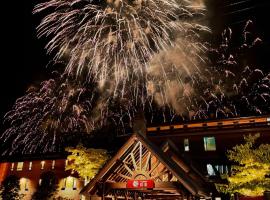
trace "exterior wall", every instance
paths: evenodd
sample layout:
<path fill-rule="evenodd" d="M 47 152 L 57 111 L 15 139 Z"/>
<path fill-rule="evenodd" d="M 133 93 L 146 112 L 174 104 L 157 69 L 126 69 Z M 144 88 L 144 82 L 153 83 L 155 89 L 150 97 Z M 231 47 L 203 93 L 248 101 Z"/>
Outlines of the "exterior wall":
<path fill-rule="evenodd" d="M 237 133 L 231 132 L 230 134 L 226 133 L 222 134 L 215 134 L 215 132 L 210 132 L 199 135 L 177 135 L 169 137 L 175 144 L 180 151 L 182 156 L 192 163 L 203 175 L 207 176 L 207 171 L 206 164 L 219 165 L 227 165 L 227 167 L 230 167 L 230 163 L 227 159 L 226 155 L 227 151 L 236 145 L 244 142 L 243 136 L 252 133 L 257 133 L 256 131 L 252 132 L 247 131 L 246 133 Z M 212 151 L 206 151 L 204 148 L 204 137 L 214 137 L 216 145 L 216 150 Z M 258 142 L 261 143 L 270 143 L 270 127 L 268 132 L 264 132 L 260 134 L 261 136 Z M 160 138 L 151 137 L 152 141 L 160 145 L 164 140 Z M 189 143 L 189 151 L 184 151 L 184 139 L 188 139 Z"/>
<path fill-rule="evenodd" d="M 226 167 L 230 171 L 230 163 L 228 160 L 226 155 L 227 151 L 236 145 L 244 142 L 244 135 L 260 133 L 260 138 L 256 141 L 259 143 L 270 143 L 270 116 L 265 117 L 257 117 L 233 119 L 227 120 L 207 121 L 194 124 L 190 123 L 183 125 L 172 125 L 148 128 L 147 137 L 158 146 L 162 145 L 168 138 L 176 145 L 180 152 L 182 157 L 192 165 L 196 167 L 204 176 L 208 177 L 207 164 L 210 164 L 214 167 L 220 168 L 222 169 Z M 215 137 L 216 150 L 210 151 L 206 151 L 204 148 L 204 137 Z M 189 151 L 184 151 L 184 140 L 188 138 L 189 144 Z"/>
<path fill-rule="evenodd" d="M 13 175 L 17 176 L 20 180 L 20 190 L 21 194 L 24 194 L 24 200 L 30 200 L 32 195 L 36 190 L 39 183 L 41 174 L 45 172 L 50 171 L 54 172 L 57 178 L 58 184 L 58 189 L 57 196 L 64 198 L 77 200 L 81 199 L 80 194 L 79 194 L 84 185 L 84 182 L 78 179 L 78 175 L 69 171 L 65 171 L 65 167 L 66 159 L 56 159 L 55 162 L 54 169 L 52 166 L 53 160 L 44 160 L 44 169 L 41 169 L 41 164 L 42 160 L 26 161 L 23 162 L 23 167 L 21 171 L 17 170 L 18 162 L 11 163 L 8 162 L 4 163 L 0 163 L 0 177 L 1 183 L 8 175 Z M 30 162 L 32 162 L 32 166 L 30 169 L 29 166 Z M 14 166 L 12 170 L 12 165 Z M 75 185 L 74 183 L 75 180 Z"/>

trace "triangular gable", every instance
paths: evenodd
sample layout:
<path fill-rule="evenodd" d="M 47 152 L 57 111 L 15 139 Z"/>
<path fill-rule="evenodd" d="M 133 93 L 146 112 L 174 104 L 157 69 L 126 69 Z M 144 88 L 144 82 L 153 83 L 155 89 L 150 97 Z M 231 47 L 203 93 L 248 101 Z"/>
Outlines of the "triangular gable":
<path fill-rule="evenodd" d="M 174 193 L 169 190 L 178 190 L 182 189 L 187 191 L 194 196 L 198 196 L 205 197 L 209 196 L 204 187 L 200 184 L 188 173 L 172 159 L 168 156 L 159 148 L 153 144 L 146 138 L 137 134 L 133 134 L 129 139 L 109 162 L 101 170 L 94 179 L 89 182 L 81 192 L 86 195 L 93 194 L 96 192 L 98 183 L 110 183 L 123 187 L 128 180 L 154 180 L 156 187 L 155 189 L 162 188 L 167 191 Z"/>

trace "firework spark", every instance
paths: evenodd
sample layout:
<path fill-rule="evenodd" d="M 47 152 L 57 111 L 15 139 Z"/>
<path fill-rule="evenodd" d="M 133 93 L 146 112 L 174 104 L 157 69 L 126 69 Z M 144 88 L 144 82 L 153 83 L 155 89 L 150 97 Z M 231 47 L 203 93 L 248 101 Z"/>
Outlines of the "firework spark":
<path fill-rule="evenodd" d="M 85 82 L 78 80 L 73 76 L 65 74 L 60 75 L 56 71 L 55 77 L 43 82 L 37 86 L 33 86 L 28 89 L 27 94 L 20 98 L 18 98 L 13 107 L 5 116 L 5 122 L 9 127 L 2 135 L 0 139 L 5 142 L 12 141 L 12 146 L 2 153 L 5 154 L 10 154 L 19 152 L 23 153 L 46 152 L 58 152 L 64 144 L 65 137 L 82 134 L 88 134 L 98 130 L 103 127 L 108 126 L 122 127 L 131 126 L 135 114 L 138 110 L 138 106 L 143 100 L 136 102 L 134 96 L 134 91 L 130 89 L 128 98 L 115 99 L 111 97 L 111 92 L 104 92 L 100 93 L 96 83 Z"/>
<path fill-rule="evenodd" d="M 253 32 L 247 29 L 253 22 L 248 20 L 241 36 L 238 41 L 243 41 L 240 45 L 236 46 L 231 43 L 233 31 L 229 28 L 224 30 L 222 34 L 222 42 L 218 47 L 214 48 L 209 47 L 210 63 L 210 68 L 207 69 L 207 75 L 208 79 L 198 75 L 194 80 L 200 80 L 192 86 L 196 91 L 196 104 L 189 103 L 191 105 L 196 105 L 193 114 L 192 118 L 198 119 L 203 118 L 219 118 L 236 117 L 250 115 L 259 115 L 269 113 L 270 109 L 269 100 L 270 102 L 270 74 L 263 67 L 259 68 L 256 66 L 258 62 L 254 62 L 256 53 L 263 41 Z M 249 36 L 247 40 L 247 32 Z"/>
<path fill-rule="evenodd" d="M 149 67 L 149 61 L 154 59 L 156 53 L 170 49 L 173 45 L 178 33 L 182 33 L 181 37 L 186 37 L 191 36 L 195 29 L 208 29 L 194 22 L 197 15 L 202 13 L 204 9 L 203 4 L 190 1 L 166 0 L 134 0 L 130 1 L 126 0 L 73 0 L 69 1 L 65 0 L 52 0 L 35 6 L 34 13 L 38 13 L 45 10 L 54 11 L 43 19 L 38 28 L 38 36 L 50 36 L 53 38 L 47 43 L 47 48 L 49 53 L 56 51 L 55 60 L 67 59 L 67 64 L 66 71 L 70 73 L 75 73 L 78 75 L 86 73 L 102 88 L 108 84 L 114 86 L 114 93 L 125 93 L 125 91 L 134 80 L 143 82 L 147 81 L 147 71 Z"/>
<path fill-rule="evenodd" d="M 5 117 L 6 123 L 10 124 L 10 128 L 7 129 L 1 137 L 5 141 L 13 137 L 13 144 L 11 153 L 19 149 L 24 153 L 35 152 L 41 145 L 45 152 L 55 151 L 59 143 L 61 143 L 58 136 L 62 133 L 77 132 L 89 132 L 93 129 L 94 123 L 96 127 L 98 122 L 102 124 L 102 118 L 99 117 L 100 113 L 107 112 L 101 109 L 100 109 L 98 114 L 92 107 L 94 103 L 97 93 L 94 89 L 86 88 L 82 82 L 75 81 L 69 78 L 66 78 L 66 75 L 57 76 L 57 78 L 42 82 L 38 87 L 30 87 L 28 90 L 26 95 L 18 99 L 15 103 L 12 110 L 7 113 Z"/>

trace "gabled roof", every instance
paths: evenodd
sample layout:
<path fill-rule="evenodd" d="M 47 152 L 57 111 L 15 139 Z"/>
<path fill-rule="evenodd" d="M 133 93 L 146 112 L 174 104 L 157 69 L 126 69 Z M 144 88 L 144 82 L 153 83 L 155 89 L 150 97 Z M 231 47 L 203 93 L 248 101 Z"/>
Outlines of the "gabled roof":
<path fill-rule="evenodd" d="M 129 179 L 134 178 L 132 175 L 128 176 L 128 174 L 131 174 L 134 169 L 139 168 L 139 164 L 142 171 L 142 168 L 146 169 L 149 161 L 149 157 L 152 156 L 157 161 L 156 168 L 160 163 L 162 166 L 162 171 L 155 173 L 157 174 L 151 178 L 160 179 L 157 181 L 161 181 L 160 177 L 163 172 L 170 173 L 172 178 L 167 177 L 167 181 L 173 180 L 178 182 L 185 189 L 190 193 L 195 196 L 208 197 L 210 196 L 206 187 L 205 188 L 206 183 L 202 184 L 203 181 L 199 175 L 190 167 L 179 157 L 175 160 L 176 154 L 171 158 L 168 154 L 148 140 L 147 138 L 138 134 L 133 134 L 128 140 L 120 149 L 117 153 L 100 171 L 95 178 L 90 181 L 80 192 L 86 195 L 92 194 L 96 190 L 98 182 L 118 182 L 123 183 Z M 142 164 L 136 163 L 135 158 L 140 159 Z M 136 150 L 140 145 L 141 149 Z M 152 173 L 154 169 L 152 169 L 150 173 Z M 122 172 L 126 169 L 125 173 Z"/>

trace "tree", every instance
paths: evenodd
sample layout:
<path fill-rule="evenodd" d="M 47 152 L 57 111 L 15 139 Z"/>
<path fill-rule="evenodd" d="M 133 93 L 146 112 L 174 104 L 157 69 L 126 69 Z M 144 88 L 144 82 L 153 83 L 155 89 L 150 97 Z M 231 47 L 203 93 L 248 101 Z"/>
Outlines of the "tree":
<path fill-rule="evenodd" d="M 232 166 L 232 170 L 231 175 L 226 177 L 228 184 L 216 184 L 216 187 L 219 192 L 232 194 L 237 193 L 247 196 L 262 196 L 264 192 L 270 190 L 270 144 L 261 144 L 260 146 L 256 146 L 255 141 L 261 136 L 259 134 L 244 136 L 245 144 L 236 145 L 233 149 L 228 151 L 228 159 L 233 162 L 237 164 Z"/>
<path fill-rule="evenodd" d="M 101 149 L 96 149 L 90 148 L 88 149 L 82 146 L 83 145 L 79 145 L 75 148 L 66 148 L 66 152 L 67 151 L 71 153 L 68 157 L 68 160 L 72 161 L 66 166 L 66 170 L 73 170 L 77 172 L 81 178 L 91 179 L 97 174 L 100 169 L 106 162 L 109 158 L 109 156 L 107 152 L 107 150 Z"/>
<path fill-rule="evenodd" d="M 6 200 L 18 200 L 22 198 L 22 195 L 19 194 L 20 187 L 19 178 L 14 175 L 9 175 L 11 176 L 6 177 L 4 181 L 2 183 L 0 194 L 1 199 Z"/>
<path fill-rule="evenodd" d="M 45 171 L 42 175 L 41 173 L 41 183 L 38 187 L 36 192 L 33 194 L 32 199 L 33 200 L 47 200 L 49 199 L 56 193 L 57 189 L 57 181 L 56 177 L 54 173 L 50 171 L 46 172 Z"/>

